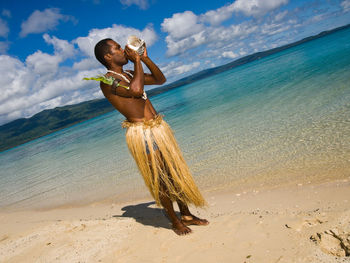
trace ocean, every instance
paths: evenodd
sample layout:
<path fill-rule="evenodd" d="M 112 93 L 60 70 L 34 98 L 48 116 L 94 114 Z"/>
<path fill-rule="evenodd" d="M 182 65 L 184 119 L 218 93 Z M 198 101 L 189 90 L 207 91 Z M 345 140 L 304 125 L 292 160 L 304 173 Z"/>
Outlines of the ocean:
<path fill-rule="evenodd" d="M 350 28 L 348 28 L 221 73 L 163 93 L 150 98 L 155 108 L 171 126 L 198 185 L 204 192 L 219 189 L 240 189 L 266 187 L 343 179 L 350 176 Z M 120 124 L 125 118 L 115 111 L 90 120 L 0 153 L 0 210 L 47 209 L 61 206 L 82 205 L 97 202 L 120 202 L 136 200 L 150 196 L 125 143 L 124 132 Z"/>

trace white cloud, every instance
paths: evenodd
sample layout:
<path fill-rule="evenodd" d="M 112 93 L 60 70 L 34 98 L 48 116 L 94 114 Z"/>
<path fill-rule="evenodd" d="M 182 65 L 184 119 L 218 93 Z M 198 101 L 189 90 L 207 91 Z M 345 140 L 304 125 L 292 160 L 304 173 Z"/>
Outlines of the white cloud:
<path fill-rule="evenodd" d="M 111 38 L 113 39 L 123 46 L 127 43 L 127 37 L 130 35 L 136 35 L 140 37 L 146 41 L 147 47 L 151 46 L 157 39 L 157 35 L 153 28 L 152 24 L 147 26 L 141 31 L 134 28 L 117 25 L 112 25 L 114 26 L 102 29 L 94 29 L 90 30 L 88 36 L 84 37 L 80 37 L 72 41 L 77 44 L 82 52 L 90 57 L 94 57 L 94 47 L 97 42 L 105 38 Z"/>
<path fill-rule="evenodd" d="M 90 81 L 89 84 L 87 81 L 81 80 L 86 76 L 92 75 L 96 74 L 95 70 L 84 71 L 76 72 L 70 76 L 66 76 L 59 78 L 52 79 L 48 82 L 44 84 L 42 88 L 36 94 L 39 99 L 40 97 L 40 102 L 43 102 L 65 94 L 65 92 L 69 92 L 81 89 L 87 84 L 92 85 L 98 87 L 98 83 Z"/>
<path fill-rule="evenodd" d="M 211 10 L 200 16 L 200 21 L 208 23 L 215 26 L 219 25 L 220 23 L 230 18 L 231 17 L 234 10 L 234 6 L 235 5 L 231 4 L 219 8 L 215 10 Z"/>
<path fill-rule="evenodd" d="M 181 53 L 191 48 L 193 48 L 205 43 L 206 39 L 204 34 L 205 26 L 199 22 L 199 18 L 191 11 L 186 11 L 182 13 L 176 13 L 170 18 L 166 18 L 161 25 L 163 31 L 168 33 L 168 35 L 165 40 L 166 40 L 168 49 L 166 54 L 169 56 L 173 56 Z"/>
<path fill-rule="evenodd" d="M 11 18 L 11 14 L 10 10 L 6 9 L 3 9 L 1 14 L 3 15 L 1 16 L 4 16 L 8 18 Z"/>
<path fill-rule="evenodd" d="M 9 49 L 9 43 L 6 41 L 0 41 L 0 55 L 2 54 L 6 54 L 8 49 Z"/>
<path fill-rule="evenodd" d="M 182 74 L 190 71 L 195 68 L 197 68 L 200 64 L 200 62 L 193 62 L 193 63 L 185 65 L 180 65 L 182 66 L 177 67 L 174 69 L 177 74 Z"/>
<path fill-rule="evenodd" d="M 98 73 L 96 69 L 77 72 L 75 71 L 69 71 L 70 75 L 66 75 L 60 76 L 60 72 L 48 79 L 44 77 L 34 74 L 34 69 L 29 66 L 27 67 L 19 60 L 6 56 L 0 56 L 0 72 L 3 76 L 0 80 L 0 84 L 2 88 L 2 92 L 0 96 L 0 124 L 7 122 L 20 117 L 29 117 L 45 109 L 75 103 L 103 96 L 99 91 L 98 83 L 90 81 L 82 81 L 83 77 L 96 75 Z M 40 54 L 38 51 L 32 55 Z"/>
<path fill-rule="evenodd" d="M 46 31 L 54 29 L 58 25 L 60 21 L 65 21 L 72 20 L 74 19 L 70 16 L 64 15 L 60 13 L 60 9 L 56 8 L 49 8 L 42 11 L 36 10 L 30 15 L 28 19 L 21 24 L 21 29 L 20 36 L 23 37 L 27 36 L 29 34 L 46 32 Z"/>
<path fill-rule="evenodd" d="M 29 55 L 26 60 L 26 64 L 35 74 L 44 75 L 50 74 L 50 75 L 58 73 L 57 72 L 59 63 L 62 62 L 62 57 L 45 53 L 43 53 L 43 52 L 39 50 L 33 54 Z"/>
<path fill-rule="evenodd" d="M 178 41 L 174 40 L 171 36 L 167 36 L 166 39 L 168 49 L 166 54 L 169 56 L 173 56 L 184 53 L 190 49 L 206 44 L 208 46 L 202 48 L 202 52 L 208 54 L 212 53 L 212 49 L 225 47 L 230 46 L 238 45 L 243 39 L 247 38 L 254 33 L 258 31 L 259 27 L 254 24 L 250 22 L 243 22 L 243 23 L 226 27 L 222 26 L 216 27 L 208 27 L 203 31 L 201 32 Z M 221 54 L 222 52 L 216 53 Z"/>
<path fill-rule="evenodd" d="M 73 45 L 67 41 L 66 40 L 62 40 L 55 37 L 51 37 L 47 34 L 44 34 L 43 37 L 46 43 L 51 44 L 54 46 L 54 50 L 56 55 L 59 55 L 63 57 L 63 58 L 67 58 L 72 56 L 75 54 L 75 50 Z"/>
<path fill-rule="evenodd" d="M 183 64 L 183 63 L 175 61 L 171 61 L 171 62 L 165 64 L 164 66 L 162 65 L 159 66 L 161 70 L 166 77 L 170 77 L 173 72 L 173 69 L 178 66 Z"/>
<path fill-rule="evenodd" d="M 174 40 L 171 36 L 167 36 L 166 39 L 168 49 L 167 51 L 167 55 L 170 56 L 174 56 L 182 53 L 189 49 L 196 47 L 203 44 L 207 42 L 207 40 L 204 34 L 204 32 L 200 32 L 198 33 L 181 40 L 177 41 Z"/>
<path fill-rule="evenodd" d="M 242 56 L 247 55 L 247 51 L 245 51 L 242 47 L 239 52 L 239 55 Z"/>
<path fill-rule="evenodd" d="M 149 6 L 149 4 L 147 0 L 120 0 L 120 2 L 122 5 L 129 6 L 133 5 L 133 4 L 138 6 L 139 8 L 144 10 L 148 8 Z"/>
<path fill-rule="evenodd" d="M 170 18 L 166 18 L 161 25 L 163 31 L 169 33 L 166 37 L 167 49 L 167 56 L 173 56 L 184 53 L 188 50 L 206 44 L 210 47 L 222 47 L 233 42 L 237 42 L 237 39 L 241 40 L 256 32 L 260 25 L 254 20 L 250 20 L 238 24 L 234 24 L 228 27 L 220 26 L 220 23 L 230 18 L 234 12 L 238 12 L 243 13 L 247 16 L 259 17 L 283 5 L 288 3 L 288 0 L 237 0 L 229 5 L 226 5 L 215 10 L 211 10 L 199 16 L 190 11 L 186 11 L 182 13 L 176 13 Z M 288 12 L 281 12 L 275 16 L 275 21 L 282 21 L 287 16 Z M 276 34 L 289 28 L 283 28 L 279 26 L 275 31 L 270 30 L 271 34 Z"/>
<path fill-rule="evenodd" d="M 13 102 L 13 98 L 20 95 L 22 96 L 28 93 L 33 82 L 33 77 L 31 73 L 20 60 L 11 57 L 7 55 L 0 55 L 0 71 L 1 75 L 0 82 L 1 91 L 0 96 L 0 105 L 5 105 L 5 102 L 12 104 Z M 0 115 L 1 115 L 6 108 L 2 109 L 4 110 L 0 110 Z"/>
<path fill-rule="evenodd" d="M 233 53 L 235 52 L 230 51 L 226 51 L 222 53 L 222 57 L 226 58 L 230 58 L 232 59 L 238 57 L 238 54 Z"/>
<path fill-rule="evenodd" d="M 324 14 L 319 14 L 317 15 L 316 15 L 310 18 L 310 21 L 313 22 L 318 22 L 323 20 L 324 16 Z"/>
<path fill-rule="evenodd" d="M 227 19 L 231 18 L 234 12 L 239 12 L 244 14 L 247 16 L 251 16 L 258 17 L 263 15 L 281 6 L 282 5 L 287 4 L 289 0 L 237 0 L 232 3 L 219 8 L 215 10 L 210 10 L 204 14 L 200 15 L 200 22 L 208 23 L 214 26 L 217 26 Z"/>
<path fill-rule="evenodd" d="M 228 26 L 220 25 L 204 20 L 204 16 L 200 16 L 197 20 L 197 24 L 202 23 L 204 29 L 198 33 L 188 36 L 178 40 L 172 36 L 171 32 L 166 36 L 167 48 L 167 56 L 173 56 L 180 55 L 186 65 L 186 60 L 205 60 L 209 59 L 215 62 L 214 65 L 219 65 L 226 62 L 225 58 L 236 59 L 245 55 L 264 50 L 284 44 L 292 42 L 295 38 L 295 33 L 290 31 L 296 28 L 300 22 L 300 18 L 294 13 L 287 11 L 276 11 L 267 16 L 256 19 L 252 18 L 238 24 L 233 24 Z M 173 69 L 182 65 L 172 65 L 172 69 L 167 70 L 173 74 L 179 74 Z"/>
<path fill-rule="evenodd" d="M 242 22 L 244 23 L 228 26 L 230 27 L 226 27 L 210 28 L 212 29 L 207 31 L 209 36 L 208 38 L 212 44 L 212 46 L 219 47 L 226 46 L 235 42 L 238 42 L 243 39 L 258 31 L 260 29 L 256 25 L 250 22 Z"/>
<path fill-rule="evenodd" d="M 200 62 L 194 62 L 190 64 L 183 64 L 182 62 L 178 62 L 172 61 L 171 62 L 161 68 L 162 71 L 167 78 L 170 78 L 190 71 L 200 66 Z"/>
<path fill-rule="evenodd" d="M 9 28 L 7 24 L 7 22 L 0 18 L 0 37 L 7 37 L 9 32 Z"/>
<path fill-rule="evenodd" d="M 45 109 L 96 98 L 96 96 L 102 96 L 99 90 L 97 83 L 82 81 L 83 77 L 96 75 L 98 73 L 95 68 L 77 71 L 74 69 L 60 68 L 59 64 L 65 60 L 72 51 L 70 45 L 67 41 L 47 36 L 44 37 L 48 44 L 53 44 L 55 49 L 55 54 L 47 54 L 39 50 L 27 57 L 25 63 L 15 58 L 5 55 L 0 55 L 0 73 L 2 77 L 0 80 L 0 86 L 2 90 L 0 94 L 0 124 L 7 122 L 20 117 L 29 117 Z"/>
<path fill-rule="evenodd" d="M 286 10 L 281 12 L 280 12 L 277 14 L 276 15 L 274 18 L 275 21 L 278 22 L 282 20 L 284 18 L 285 18 L 288 13 L 288 11 Z"/>
<path fill-rule="evenodd" d="M 204 25 L 198 23 L 198 18 L 193 12 L 189 11 L 186 11 L 182 13 L 178 13 L 174 14 L 171 18 L 166 18 L 161 25 L 163 31 L 168 33 L 171 37 L 173 40 L 177 41 L 198 33 L 204 29 Z"/>
<path fill-rule="evenodd" d="M 220 56 L 222 52 L 220 49 L 221 48 L 212 47 L 214 48 L 209 48 L 204 52 L 200 53 L 197 57 L 200 59 L 206 59 L 211 58 L 211 60 L 210 60 L 212 63 L 212 58 L 216 58 L 220 57 Z"/>
<path fill-rule="evenodd" d="M 72 57 L 75 53 L 74 46 L 66 40 L 62 40 L 55 37 L 51 37 L 47 34 L 44 34 L 43 38 L 47 44 L 50 44 L 54 46 L 54 54 L 52 55 L 47 53 L 43 53 L 40 49 L 26 58 L 26 66 L 35 74 L 39 75 L 38 77 L 40 78 L 39 83 L 44 82 L 54 77 L 57 77 L 57 73 L 59 69 L 59 65 L 68 58 Z"/>
<path fill-rule="evenodd" d="M 86 58 L 79 61 L 80 62 L 75 62 L 73 65 L 73 69 L 78 70 L 87 70 L 95 68 L 97 68 L 101 67 L 100 63 L 94 58 Z"/>
<path fill-rule="evenodd" d="M 280 24 L 270 23 L 272 24 L 263 24 L 260 29 L 262 34 L 270 35 L 274 35 L 285 31 L 289 29 L 291 26 L 291 25 L 286 23 Z"/>
<path fill-rule="evenodd" d="M 251 16 L 258 17 L 264 15 L 269 12 L 281 6 L 281 5 L 285 5 L 287 4 L 289 0 L 236 0 L 233 4 L 233 10 L 237 12 L 241 12 L 247 16 Z"/>
<path fill-rule="evenodd" d="M 350 11 L 350 0 L 343 0 L 341 3 L 342 9 L 343 7 L 344 12 L 346 12 Z"/>

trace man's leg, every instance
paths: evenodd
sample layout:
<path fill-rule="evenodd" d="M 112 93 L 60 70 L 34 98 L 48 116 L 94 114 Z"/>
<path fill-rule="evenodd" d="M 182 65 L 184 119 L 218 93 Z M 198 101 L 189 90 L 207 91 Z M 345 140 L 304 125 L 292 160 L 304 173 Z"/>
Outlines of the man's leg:
<path fill-rule="evenodd" d="M 160 200 L 163 207 L 170 221 L 171 221 L 174 232 L 179 235 L 184 235 L 188 234 L 193 231 L 185 225 L 177 216 L 175 212 L 173 207 L 173 203 L 169 197 L 168 196 L 168 192 L 164 185 L 162 183 L 161 185 Z"/>
<path fill-rule="evenodd" d="M 207 225 L 210 223 L 205 219 L 201 219 L 195 216 L 190 212 L 188 207 L 187 204 L 179 200 L 176 200 L 177 203 L 180 211 L 181 217 L 181 221 L 184 225 L 188 226 L 189 225 Z M 175 216 L 177 220 L 179 220 L 178 219 L 174 211 L 172 202 L 167 196 L 169 195 L 166 195 L 166 198 L 169 199 L 170 205 L 171 203 L 171 210 L 172 212 Z M 168 175 L 170 174 L 169 170 L 165 163 L 163 163 L 163 170 L 164 168 Z M 164 185 L 161 184 L 163 189 L 168 193 L 167 190 Z M 170 177 L 169 179 L 172 181 Z"/>
<path fill-rule="evenodd" d="M 184 203 L 179 200 L 176 200 L 177 204 L 178 204 L 181 216 L 181 221 L 186 225 L 208 225 L 209 223 L 210 222 L 205 219 L 201 219 L 195 216 L 190 212 L 188 207 L 187 204 Z"/>
<path fill-rule="evenodd" d="M 160 182 L 160 194 L 159 198 L 161 203 L 166 213 L 169 220 L 171 221 L 174 232 L 179 235 L 184 235 L 188 234 L 192 232 L 192 230 L 183 223 L 177 216 L 174 210 L 172 201 L 169 197 L 169 192 L 163 182 Z M 156 150 L 154 154 L 158 155 L 158 160 L 162 160 L 161 154 L 159 150 Z M 164 162 L 161 162 L 162 169 L 167 170 L 165 166 Z M 150 164 L 151 162 L 151 157 L 148 151 L 148 157 Z"/>

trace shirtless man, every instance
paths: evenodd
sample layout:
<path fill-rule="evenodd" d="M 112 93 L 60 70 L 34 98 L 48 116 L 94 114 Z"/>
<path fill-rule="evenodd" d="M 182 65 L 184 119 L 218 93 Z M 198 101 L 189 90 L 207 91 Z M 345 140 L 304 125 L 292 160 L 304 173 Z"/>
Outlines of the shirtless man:
<path fill-rule="evenodd" d="M 107 99 L 120 113 L 124 115 L 129 123 L 135 123 L 152 120 L 158 115 L 150 101 L 145 95 L 144 90 L 144 85 L 159 85 L 165 83 L 166 79 L 161 71 L 148 56 L 146 47 L 142 56 L 127 46 L 123 49 L 119 44 L 111 39 L 104 39 L 95 45 L 95 55 L 98 61 L 102 63 L 108 70 L 106 76 L 113 76 L 121 85 L 129 87 L 129 89 L 114 85 L 108 85 L 102 82 L 100 83 L 100 87 L 104 95 Z M 178 199 L 175 199 L 179 207 L 181 218 L 178 218 L 174 210 L 172 201 L 169 197 L 168 190 L 162 183 L 160 179 L 161 189 L 159 196 L 159 200 L 172 224 L 173 230 L 179 235 L 184 235 L 190 233 L 191 229 L 187 225 L 206 225 L 210 222 L 204 219 L 201 219 L 191 214 L 186 203 Z M 129 60 L 134 64 L 134 71 L 123 71 L 123 66 L 127 64 Z M 144 73 L 141 61 L 147 66 L 151 74 Z M 153 145 L 152 153 L 159 151 L 157 145 Z M 149 157 L 150 151 L 146 143 L 147 152 Z M 147 165 L 151 165 L 150 161 Z"/>

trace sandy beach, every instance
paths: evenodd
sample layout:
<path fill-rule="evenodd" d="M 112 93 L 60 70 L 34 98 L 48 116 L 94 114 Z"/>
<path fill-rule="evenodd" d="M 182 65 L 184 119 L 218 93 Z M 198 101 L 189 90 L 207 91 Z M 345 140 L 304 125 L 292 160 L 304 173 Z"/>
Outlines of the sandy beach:
<path fill-rule="evenodd" d="M 134 1 L 127 0 L 41 1 L 1 1 L 0 24 L 0 102 L 0 263 L 303 263 L 350 263 L 350 0 L 330 1 L 245 0 L 223 1 Z M 198 187 L 208 204 L 205 208 L 189 206 L 194 215 L 209 221 L 208 225 L 189 226 L 193 232 L 183 236 L 176 235 L 163 209 L 156 204 L 144 183 L 152 190 L 165 187 L 171 196 L 199 205 L 206 203 L 193 185 Z M 140 53 L 130 50 L 130 36 L 138 37 Z M 175 216 L 164 200 L 170 216 Z M 178 205 L 174 204 L 176 213 L 180 216 Z M 158 198 L 158 191 L 153 191 L 153 197 Z"/>
<path fill-rule="evenodd" d="M 350 262 L 350 178 L 318 184 L 298 184 L 267 189 L 240 191 L 229 189 L 203 192 L 210 206 L 206 209 L 192 209 L 194 213 L 209 220 L 209 226 L 191 226 L 193 233 L 186 236 L 177 236 L 172 230 L 161 209 L 157 207 L 151 199 L 144 199 L 122 204 L 101 202 L 81 207 L 70 207 L 41 211 L 0 212 L 0 262 L 194 262 L 317 262 Z"/>

